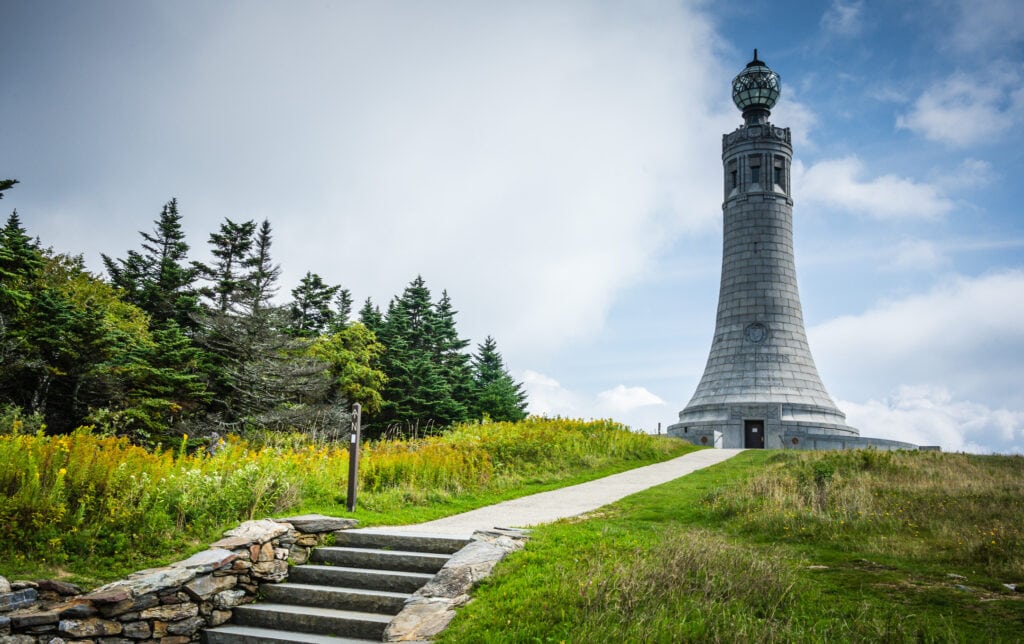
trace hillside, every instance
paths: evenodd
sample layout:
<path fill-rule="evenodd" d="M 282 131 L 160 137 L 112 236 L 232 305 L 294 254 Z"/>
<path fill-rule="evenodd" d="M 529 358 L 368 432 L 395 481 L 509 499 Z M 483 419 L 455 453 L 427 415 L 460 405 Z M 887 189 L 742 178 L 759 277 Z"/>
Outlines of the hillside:
<path fill-rule="evenodd" d="M 538 528 L 526 550 L 505 560 L 456 619 L 442 641 L 508 642 L 853 641 L 1019 641 L 1024 628 L 1024 592 L 1014 591 L 1024 586 L 1024 458 L 914 452 L 785 452 L 747 451 L 729 461 L 628 498 L 591 517 Z"/>

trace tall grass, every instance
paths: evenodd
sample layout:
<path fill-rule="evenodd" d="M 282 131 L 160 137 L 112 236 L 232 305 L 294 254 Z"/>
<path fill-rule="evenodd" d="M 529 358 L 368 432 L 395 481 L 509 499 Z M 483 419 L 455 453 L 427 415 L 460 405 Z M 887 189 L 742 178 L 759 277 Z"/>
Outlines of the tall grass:
<path fill-rule="evenodd" d="M 1024 513 L 1024 458 L 909 452 L 772 452 L 749 450 L 733 459 L 621 500 L 594 517 L 537 527 L 525 549 L 506 558 L 474 593 L 439 641 L 454 642 L 1019 642 L 1024 616 L 1024 601 L 1003 583 L 1020 583 L 1022 550 L 1019 539 Z"/>
<path fill-rule="evenodd" d="M 344 515 L 349 460 L 347 450 L 337 444 L 309 441 L 297 436 L 266 434 L 257 440 L 230 437 L 216 453 L 187 449 L 187 437 L 176 450 L 149 451 L 118 438 L 98 436 L 83 428 L 65 437 L 23 433 L 27 427 L 19 417 L 0 417 L 0 574 L 39 565 L 67 567 L 74 571 L 92 570 L 101 577 L 116 576 L 139 566 L 147 557 L 166 556 L 209 540 L 220 529 L 244 519 L 313 509 Z M 385 523 L 389 513 L 475 495 L 513 490 L 532 480 L 560 481 L 602 465 L 659 460 L 684 450 L 678 443 L 638 434 L 611 422 L 532 419 L 519 423 L 494 423 L 460 426 L 443 435 L 410 441 L 380 441 L 362 446 L 359 507 Z"/>
<path fill-rule="evenodd" d="M 836 548 L 880 557 L 909 558 L 938 565 L 980 568 L 989 576 L 1024 579 L 1024 460 L 1019 456 L 982 456 L 928 452 L 881 452 L 868 450 L 830 453 L 785 452 L 774 456 L 766 469 L 741 485 L 710 496 L 706 501 L 720 517 L 735 517 L 740 529 L 761 539 L 797 543 L 827 543 Z"/>

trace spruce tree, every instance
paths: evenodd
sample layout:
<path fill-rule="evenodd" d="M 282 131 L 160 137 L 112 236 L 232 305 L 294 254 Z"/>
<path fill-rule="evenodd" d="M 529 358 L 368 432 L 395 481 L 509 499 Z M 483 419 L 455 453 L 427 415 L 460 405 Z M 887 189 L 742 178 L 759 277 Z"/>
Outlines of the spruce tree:
<path fill-rule="evenodd" d="M 456 313 L 446 289 L 435 307 L 436 312 L 435 327 L 433 334 L 434 351 L 437 363 L 454 399 L 463 409 L 456 420 L 466 420 L 474 401 L 475 395 L 472 371 L 470 366 L 471 356 L 464 351 L 469 344 L 469 340 L 460 338 L 456 327 L 455 318 Z"/>
<path fill-rule="evenodd" d="M 226 312 L 232 301 L 245 281 L 246 276 L 243 264 L 248 256 L 253 244 L 253 236 L 255 232 L 255 222 L 249 221 L 238 223 L 226 218 L 217 233 L 211 233 L 209 240 L 212 255 L 217 259 L 212 265 L 196 263 L 195 267 L 201 276 L 212 284 L 200 290 L 202 295 L 208 298 L 213 309 L 222 313 Z"/>
<path fill-rule="evenodd" d="M 488 418 L 498 421 L 518 421 L 524 419 L 527 414 L 526 396 L 522 383 L 516 383 L 506 369 L 502 356 L 498 351 L 496 343 L 491 336 L 487 336 L 483 344 L 478 345 L 477 352 L 473 357 L 472 364 L 476 401 L 472 412 L 476 418 Z"/>
<path fill-rule="evenodd" d="M 252 425 L 276 429 L 309 429 L 319 422 L 332 426 L 339 422 L 336 416 L 341 412 L 329 401 L 330 381 L 327 374 L 327 365 L 308 354 L 308 342 L 288 335 L 288 311 L 272 302 L 280 272 L 271 255 L 272 233 L 269 222 L 265 221 L 249 243 L 224 244 L 230 233 L 239 241 L 252 226 L 240 226 L 229 221 L 222 228 L 222 235 L 211 238 L 220 271 L 219 289 L 214 290 L 217 307 L 203 317 L 199 340 L 215 357 L 216 373 L 215 402 L 222 422 L 240 430 Z M 246 246 L 248 251 L 239 256 L 237 250 Z"/>
<path fill-rule="evenodd" d="M 8 179 L 4 180 L 0 180 L 0 199 L 4 198 L 3 197 L 3 192 L 11 188 L 19 182 L 18 180 Z"/>
<path fill-rule="evenodd" d="M 125 300 L 143 309 L 158 323 L 173 321 L 180 327 L 186 329 L 194 329 L 194 316 L 198 309 L 197 296 L 192 287 L 198 276 L 197 266 L 186 263 L 189 246 L 186 242 L 176 199 L 171 198 L 163 207 L 152 234 L 139 231 L 144 240 L 142 247 L 144 253 L 129 251 L 126 259 L 114 259 L 102 254 L 102 259 L 112 284 L 123 290 Z"/>
<path fill-rule="evenodd" d="M 383 316 L 379 308 L 373 304 L 372 299 L 368 297 L 361 308 L 359 314 L 359 322 L 375 333 L 379 338 L 383 325 Z"/>
<path fill-rule="evenodd" d="M 406 288 L 401 296 L 393 299 L 377 335 L 386 348 L 382 361 L 383 369 L 388 378 L 384 391 L 384 402 L 380 415 L 374 419 L 376 428 L 395 426 L 404 431 L 415 429 L 442 428 L 467 417 L 466 406 L 455 398 L 443 355 L 458 342 L 457 334 L 447 338 L 445 331 L 449 320 L 442 318 L 431 298 L 429 289 L 421 276 L 417 276 Z M 453 314 L 448 303 L 446 315 Z M 365 308 L 370 316 L 373 309 Z"/>
<path fill-rule="evenodd" d="M 338 292 L 335 302 L 335 308 L 328 326 L 331 333 L 336 333 L 344 330 L 349 327 L 353 308 L 353 302 L 350 289 L 341 289 Z"/>
<path fill-rule="evenodd" d="M 339 291 L 340 286 L 328 286 L 319 275 L 307 271 L 297 287 L 291 291 L 293 300 L 289 307 L 291 332 L 295 335 L 303 337 L 314 337 L 319 335 L 329 328 L 334 328 L 333 324 L 336 313 L 331 309 L 332 300 Z"/>

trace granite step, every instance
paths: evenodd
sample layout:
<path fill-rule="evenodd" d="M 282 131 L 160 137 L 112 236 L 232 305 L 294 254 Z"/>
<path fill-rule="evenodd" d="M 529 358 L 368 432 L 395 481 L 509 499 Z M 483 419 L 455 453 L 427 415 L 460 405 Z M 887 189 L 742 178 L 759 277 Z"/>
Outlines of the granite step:
<path fill-rule="evenodd" d="M 400 611 L 411 594 L 396 592 L 287 582 L 278 584 L 263 584 L 260 589 L 263 600 L 275 603 L 380 613 L 394 615 Z"/>
<path fill-rule="evenodd" d="M 470 540 L 460 537 L 445 535 L 431 535 L 376 531 L 379 529 L 357 530 L 341 530 L 334 532 L 336 546 L 433 553 L 446 554 L 453 554 L 468 544 Z"/>
<path fill-rule="evenodd" d="M 233 625 L 250 626 L 285 631 L 335 636 L 341 636 L 382 641 L 385 628 L 394 616 L 388 614 L 273 603 L 259 603 L 240 606 L 234 609 Z"/>
<path fill-rule="evenodd" d="M 205 644 L 286 644 L 300 643 L 311 644 L 367 644 L 380 641 L 380 639 L 359 639 L 347 637 L 339 637 L 300 632 L 283 631 L 251 626 L 227 625 L 205 631 L 202 640 Z"/>
<path fill-rule="evenodd" d="M 380 570 L 428 573 L 436 573 L 451 557 L 447 554 L 393 550 L 373 548 L 341 547 L 336 546 L 316 548 L 309 561 L 351 567 L 357 567 Z"/>
<path fill-rule="evenodd" d="M 427 583 L 434 576 L 431 574 L 399 571 L 372 570 L 361 568 L 325 565 L 307 564 L 292 569 L 288 578 L 290 582 L 354 588 L 404 593 L 413 593 Z"/>

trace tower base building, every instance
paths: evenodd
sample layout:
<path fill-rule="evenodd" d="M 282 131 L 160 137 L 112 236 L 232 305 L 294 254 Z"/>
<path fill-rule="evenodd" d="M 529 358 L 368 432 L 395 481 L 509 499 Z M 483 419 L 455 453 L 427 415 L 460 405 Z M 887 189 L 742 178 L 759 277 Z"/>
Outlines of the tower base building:
<path fill-rule="evenodd" d="M 794 260 L 791 182 L 792 143 L 789 129 L 774 126 L 767 120 L 780 92 L 780 77 L 759 60 L 755 57 L 733 81 L 733 100 L 743 113 L 744 125 L 723 137 L 723 252 L 720 291 L 714 338 L 705 370 L 692 399 L 679 414 L 679 422 L 668 427 L 668 433 L 699 444 L 724 448 L 766 448 L 835 449 L 870 447 L 885 449 L 917 449 L 915 445 L 892 440 L 863 438 L 846 420 L 825 389 L 814 364 L 804 328 Z"/>

